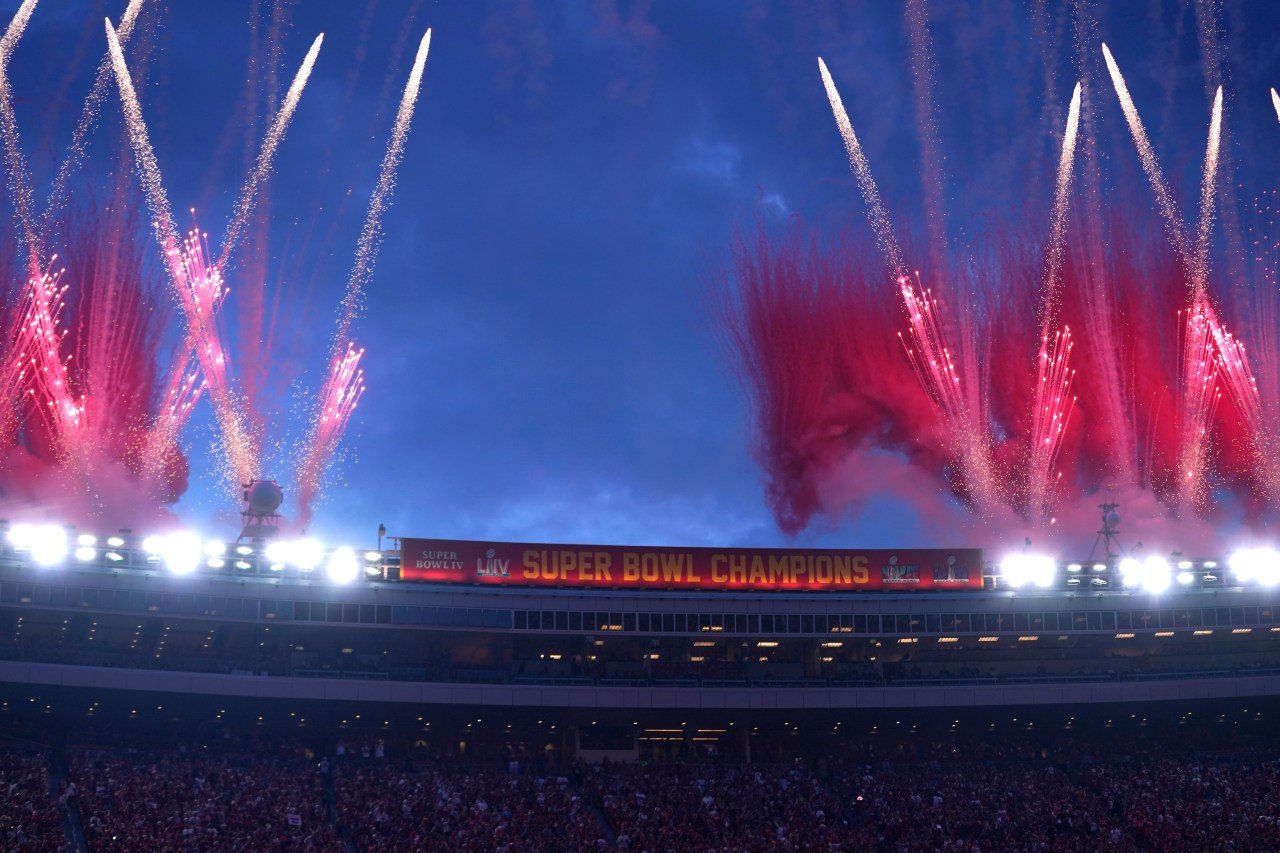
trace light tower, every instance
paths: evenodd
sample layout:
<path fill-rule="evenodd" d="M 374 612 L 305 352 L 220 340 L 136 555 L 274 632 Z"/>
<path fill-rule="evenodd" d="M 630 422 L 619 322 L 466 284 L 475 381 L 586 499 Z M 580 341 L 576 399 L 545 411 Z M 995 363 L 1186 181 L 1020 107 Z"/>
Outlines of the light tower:
<path fill-rule="evenodd" d="M 257 540 L 274 538 L 278 532 L 280 516 L 277 511 L 283 501 L 283 491 L 280 485 L 273 480 L 258 478 L 245 485 L 243 495 L 245 506 L 242 512 L 243 527 L 237 543 L 246 539 Z"/>
<path fill-rule="evenodd" d="M 1119 504 L 1111 498 L 1102 504 L 1098 505 L 1102 512 L 1101 524 L 1095 544 L 1090 553 L 1091 560 L 1100 542 L 1103 546 L 1104 550 L 1103 560 L 1110 565 L 1121 556 L 1119 540 L 1119 526 L 1121 522 L 1121 517 L 1117 511 Z"/>

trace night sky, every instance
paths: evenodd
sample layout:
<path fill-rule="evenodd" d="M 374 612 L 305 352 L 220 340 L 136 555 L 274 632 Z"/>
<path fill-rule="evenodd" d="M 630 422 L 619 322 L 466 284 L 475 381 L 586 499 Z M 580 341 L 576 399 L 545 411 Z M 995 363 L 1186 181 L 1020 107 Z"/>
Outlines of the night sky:
<path fill-rule="evenodd" d="M 316 387 L 363 214 L 416 41 L 428 25 L 434 33 L 421 96 L 358 340 L 367 347 L 368 387 L 311 529 L 324 540 L 370 544 L 380 522 L 394 535 L 635 543 L 775 545 L 784 543 L 766 507 L 752 450 L 750 407 L 716 333 L 713 286 L 723 279 L 734 229 L 806 227 L 831 236 L 866 232 L 866 220 L 817 74 L 817 55 L 829 64 L 899 228 L 910 235 L 921 230 L 920 159 L 903 14 L 897 3 L 547 2 L 432 3 L 410 0 L 290 2 L 279 75 L 286 82 L 317 32 L 327 40 L 272 179 L 269 253 L 283 297 L 278 358 L 281 410 L 268 441 L 292 442 L 305 431 L 306 393 Z M 1077 71 L 1070 10 L 1051 1 L 1039 36 L 1030 0 L 930 4 L 947 203 L 956 240 L 977 240 L 989 229 L 1044 236 L 1057 138 Z M 217 240 L 244 172 L 252 9 L 259 3 L 155 1 L 143 14 L 156 46 L 141 94 L 175 210 L 197 207 L 201 224 Z M 1096 15 L 1096 31 L 1116 53 L 1180 199 L 1192 206 L 1210 99 L 1192 2 L 1120 2 Z M 37 176 L 51 174 L 103 49 L 103 15 L 118 17 L 125 3 L 44 0 L 10 66 L 19 119 Z M 1270 3 L 1227 0 L 1218 13 L 1227 99 L 1228 149 L 1242 202 L 1272 187 L 1280 131 L 1266 89 L 1280 83 L 1280 14 Z M 890 491 L 845 517 L 817 522 L 800 543 L 878 546 L 930 543 L 908 503 Z M 193 462 L 192 488 L 176 508 L 181 518 L 210 535 L 233 527 L 234 504 L 215 486 L 207 405 L 185 437 Z M 1096 143 L 1117 187 L 1138 186 L 1139 213 L 1157 221 L 1111 88 L 1103 76 L 1085 98 L 1097 115 Z M 108 175 L 120 152 L 119 102 L 113 86 L 93 148 L 94 175 Z M 1103 74 L 1096 41 L 1085 47 L 1092 75 Z M 264 472 L 286 481 L 291 471 L 278 458 Z"/>

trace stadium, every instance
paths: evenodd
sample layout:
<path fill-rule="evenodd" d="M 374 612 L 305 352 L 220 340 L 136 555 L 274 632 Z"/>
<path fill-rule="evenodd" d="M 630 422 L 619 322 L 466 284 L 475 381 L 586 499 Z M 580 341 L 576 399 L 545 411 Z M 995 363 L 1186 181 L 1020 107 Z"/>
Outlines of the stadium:
<path fill-rule="evenodd" d="M 1174 848 L 1185 826 L 1135 824 L 1138 799 L 1122 807 L 1118 790 L 1150 798 L 1176 767 L 1260 786 L 1237 816 L 1243 849 L 1267 849 L 1276 842 L 1274 736 L 1280 675 L 1276 553 L 1250 550 L 1212 560 L 1157 556 L 1072 563 L 1021 554 L 995 562 L 979 551 L 846 552 L 574 546 L 403 538 L 368 552 L 303 540 L 248 538 L 233 542 L 8 525 L 0 570 L 0 713 L 16 743 L 54 743 L 56 785 L 75 784 L 76 797 L 60 799 L 78 843 L 113 850 L 142 822 L 156 844 L 238 839 L 240 844 L 373 849 L 445 844 L 449 826 L 478 834 L 453 838 L 460 849 L 583 849 L 600 845 L 795 849 L 868 843 L 884 834 L 917 844 L 956 838 L 1020 844 L 1042 831 L 1055 850 L 1095 843 L 1150 849 Z M 1092 804 L 1040 827 L 1027 814 L 996 819 L 984 773 L 1052 779 L 1047 791 L 1016 796 L 1051 806 L 1114 786 L 1106 810 Z M 236 827 L 222 807 L 190 810 L 208 795 L 199 779 L 214 773 L 281 782 L 250 828 Z M 157 775 L 171 790 L 125 810 L 131 774 Z M 1187 825 L 1218 841 L 1226 836 L 1219 804 Z M 898 796 L 939 797 L 925 821 L 903 816 Z M 12 784 L 37 760 L 19 747 L 4 776 Z M 653 821 L 658 814 L 692 821 L 684 842 Z M 741 812 L 737 799 L 768 795 L 773 811 Z M 983 800 L 982 816 L 947 812 L 969 796 Z M 1195 804 L 1181 788 L 1165 795 L 1184 812 Z"/>
<path fill-rule="evenodd" d="M 433 4 L 19 0 L 0 39 L 0 661 L 0 851 L 697 851 L 701 853 L 1280 850 L 1280 193 L 1274 189 L 1278 12 L 1258 0 L 1034 3 L 647 2 Z"/>

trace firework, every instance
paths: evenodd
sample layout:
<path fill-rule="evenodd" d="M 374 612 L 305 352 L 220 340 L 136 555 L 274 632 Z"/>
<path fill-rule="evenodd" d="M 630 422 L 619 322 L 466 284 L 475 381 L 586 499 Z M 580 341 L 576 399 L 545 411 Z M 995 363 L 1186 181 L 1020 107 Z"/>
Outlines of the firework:
<path fill-rule="evenodd" d="M 333 453 L 364 390 L 363 373 L 358 367 L 363 353 L 349 338 L 352 326 L 361 309 L 365 289 L 371 279 L 380 246 L 383 217 L 392 200 L 398 168 L 403 156 L 430 46 L 431 32 L 428 28 L 421 40 L 402 97 L 388 145 L 357 244 L 353 268 L 349 277 L 326 377 L 318 398 L 312 426 L 304 447 L 298 469 L 298 506 L 300 520 L 304 526 L 309 520 L 314 500 Z"/>
<path fill-rule="evenodd" d="M 823 84 L 870 219 L 873 243 L 893 276 L 891 289 L 858 243 L 828 247 L 795 232 L 780 239 L 763 234 L 739 241 L 725 314 L 731 346 L 756 401 L 756 421 L 770 505 L 784 532 L 797 533 L 816 513 L 842 511 L 887 486 L 886 459 L 901 454 L 910 464 L 896 484 L 932 524 L 945 509 L 927 490 L 938 483 L 972 510 L 971 519 L 1014 531 L 1046 530 L 1065 517 L 1078 536 L 1092 519 L 1093 495 L 1121 493 L 1154 525 L 1162 515 L 1188 523 L 1211 510 L 1204 498 L 1210 480 L 1235 490 L 1243 505 L 1280 506 L 1280 467 L 1273 463 L 1280 443 L 1280 400 L 1266 400 L 1257 367 L 1273 363 L 1275 317 L 1257 319 L 1266 347 L 1261 361 L 1221 319 L 1210 288 L 1210 253 L 1223 125 L 1223 90 L 1213 92 L 1196 227 L 1189 230 L 1181 219 L 1139 115 L 1110 51 L 1103 53 L 1147 179 L 1155 193 L 1167 250 L 1121 218 L 1093 222 L 1079 242 L 1068 233 L 1068 210 L 1080 129 L 1082 86 L 1077 84 L 1069 106 L 1039 276 L 1032 254 L 1011 243 L 985 266 L 970 259 L 967 274 L 991 281 L 986 304 L 946 303 L 905 270 L 905 262 L 868 164 L 825 63 L 819 63 Z M 970 359 L 957 356 L 951 337 L 967 329 L 979 329 Z M 885 328 L 896 330 L 899 358 L 886 356 Z M 878 471 L 874 486 L 859 476 L 863 471 Z"/>
<path fill-rule="evenodd" d="M 199 401 L 209 399 L 220 431 L 225 482 L 235 485 L 259 475 L 263 434 L 245 408 L 220 324 L 229 291 L 226 274 L 263 197 L 274 163 L 318 57 L 324 34 L 315 38 L 273 115 L 237 198 L 219 252 L 211 252 L 207 233 L 195 228 L 180 236 L 124 53 L 147 0 L 130 0 L 118 26 L 104 21 L 107 49 L 75 126 L 67 155 L 57 166 L 46 206 L 37 218 L 13 106 L 13 96 L 5 70 L 36 7 L 36 0 L 25 0 L 0 39 L 0 148 L 24 277 L 0 322 L 0 467 L 6 506 L 55 510 L 61 518 L 87 517 L 138 520 L 178 498 L 185 487 L 187 463 L 179 442 Z M 182 329 L 172 361 L 166 367 L 157 358 L 160 339 L 171 316 L 145 277 L 143 255 L 134 248 L 136 193 L 125 171 L 115 171 L 112 204 L 100 207 L 72 197 L 72 175 L 85 163 L 88 141 L 111 81 L 117 85 L 137 182 Z M 362 348 L 335 348 L 320 393 L 310 450 L 300 479 L 306 483 L 304 517 L 308 518 L 325 470 L 363 393 Z M 420 45 L 362 233 L 341 316 L 340 335 L 348 335 L 376 259 L 383 216 L 392 198 L 397 167 L 402 159 L 430 40 L 429 30 Z M 72 245 L 73 274 L 62 269 L 57 256 L 41 261 L 48 245 Z M 273 42 L 269 76 L 274 80 L 278 39 Z"/>

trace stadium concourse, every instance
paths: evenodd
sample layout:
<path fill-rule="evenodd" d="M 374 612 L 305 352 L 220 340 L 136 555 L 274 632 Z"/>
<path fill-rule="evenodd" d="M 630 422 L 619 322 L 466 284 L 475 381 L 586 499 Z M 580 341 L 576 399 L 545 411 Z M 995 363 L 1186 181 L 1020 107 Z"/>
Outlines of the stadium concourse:
<path fill-rule="evenodd" d="M 1251 552 L 1242 559 L 1075 563 L 1021 558 L 998 570 L 977 551 L 795 552 L 409 541 L 373 553 L 303 544 L 209 543 L 190 535 L 156 539 L 79 534 L 47 526 L 8 537 L 0 553 L 0 823 L 5 850 L 879 850 L 1280 850 L 1280 632 L 1271 554 Z"/>

